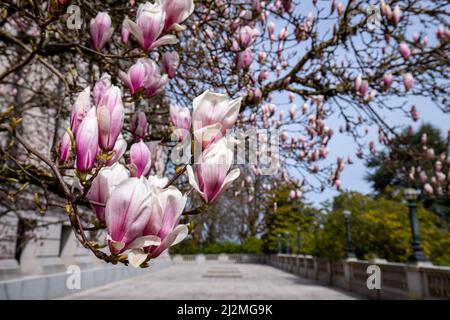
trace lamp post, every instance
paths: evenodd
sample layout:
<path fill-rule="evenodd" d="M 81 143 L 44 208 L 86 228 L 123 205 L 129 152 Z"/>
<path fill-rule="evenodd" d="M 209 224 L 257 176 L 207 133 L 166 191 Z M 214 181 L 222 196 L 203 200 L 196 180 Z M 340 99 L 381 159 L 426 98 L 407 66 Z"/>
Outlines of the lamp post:
<path fill-rule="evenodd" d="M 345 254 L 346 258 L 356 258 L 355 254 L 354 254 L 351 242 L 351 228 L 350 223 L 351 211 L 345 209 L 343 213 L 344 217 L 346 233 L 345 250 Z"/>
<path fill-rule="evenodd" d="M 278 254 L 281 254 L 282 252 L 281 238 L 281 234 L 278 233 L 277 236 L 277 240 Z"/>
<path fill-rule="evenodd" d="M 296 231 L 297 229 L 297 255 L 300 255 L 301 253 L 300 247 L 301 243 L 300 233 L 301 229 L 299 225 L 298 224 Z"/>
<path fill-rule="evenodd" d="M 420 242 L 419 231 L 419 227 L 417 222 L 416 213 L 416 209 L 417 205 L 416 202 L 419 194 L 418 191 L 412 188 L 409 188 L 404 191 L 404 197 L 408 206 L 409 210 L 409 217 L 411 229 L 412 239 L 412 246 L 413 252 L 409 259 L 410 262 L 429 262 L 428 258 L 424 254 L 421 248 Z"/>
<path fill-rule="evenodd" d="M 289 231 L 286 231 L 285 234 L 286 251 L 286 254 L 290 254 L 289 237 L 290 236 Z"/>

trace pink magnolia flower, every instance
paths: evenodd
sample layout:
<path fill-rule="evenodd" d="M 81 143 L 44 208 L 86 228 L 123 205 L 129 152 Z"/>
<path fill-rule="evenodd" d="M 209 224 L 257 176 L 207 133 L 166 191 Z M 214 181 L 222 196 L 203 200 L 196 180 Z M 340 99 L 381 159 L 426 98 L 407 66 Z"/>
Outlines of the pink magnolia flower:
<path fill-rule="evenodd" d="M 173 30 L 178 31 L 183 31 L 186 27 L 179 24 L 184 21 L 193 13 L 194 9 L 194 4 L 193 0 L 164 0 L 163 5 L 164 10 L 166 15 L 165 21 L 164 30 L 169 31 Z"/>
<path fill-rule="evenodd" d="M 70 122 L 70 126 L 71 130 L 76 138 L 77 131 L 80 124 L 89 110 L 91 109 L 90 92 L 90 87 L 87 87 L 78 95 L 72 107 L 71 111 Z"/>
<path fill-rule="evenodd" d="M 237 38 L 240 46 L 243 50 L 247 48 L 254 43 L 259 34 L 259 31 L 255 28 L 253 28 L 249 26 L 245 26 L 241 28 L 240 28 L 238 32 Z"/>
<path fill-rule="evenodd" d="M 403 58 L 406 60 L 410 57 L 411 53 L 411 51 L 409 47 L 406 43 L 401 43 L 399 46 L 399 51 Z"/>
<path fill-rule="evenodd" d="M 92 182 L 91 187 L 87 195 L 88 200 L 96 203 L 97 204 L 91 203 L 91 205 L 100 221 L 105 221 L 105 206 L 113 190 L 123 181 L 129 177 L 129 171 L 122 165 L 117 163 L 110 167 L 103 167 L 95 178 Z"/>
<path fill-rule="evenodd" d="M 81 172 L 88 172 L 93 168 L 95 161 L 98 148 L 98 126 L 95 108 L 91 108 L 82 121 L 78 128 L 76 138 L 76 146 L 77 160 L 76 162 L 77 170 Z"/>
<path fill-rule="evenodd" d="M 146 136 L 148 129 L 148 122 L 145 114 L 142 110 L 138 112 L 134 113 L 131 119 L 131 132 L 133 135 L 136 142 L 140 141 L 142 139 Z"/>
<path fill-rule="evenodd" d="M 142 62 L 144 63 L 146 70 L 146 79 L 143 85 L 144 86 L 145 94 L 150 98 L 154 96 L 158 93 L 162 91 L 167 83 L 168 83 L 169 79 L 167 75 L 162 75 L 159 67 L 153 60 L 147 59 L 143 59 Z"/>
<path fill-rule="evenodd" d="M 61 163 L 65 163 L 70 156 L 71 152 L 71 139 L 69 133 L 66 131 L 61 140 L 59 147 L 59 159 Z"/>
<path fill-rule="evenodd" d="M 362 79 L 361 75 L 359 75 L 355 78 L 354 83 L 354 90 L 357 94 L 360 90 L 361 84 L 362 83 Z"/>
<path fill-rule="evenodd" d="M 97 111 L 99 134 L 99 145 L 102 150 L 107 151 L 112 151 L 123 126 L 124 120 L 124 109 L 121 96 L 122 94 L 120 89 L 116 86 L 111 86 L 105 93 L 97 107 Z"/>
<path fill-rule="evenodd" d="M 122 23 L 121 35 L 121 39 L 124 44 L 127 44 L 129 39 L 129 35 L 130 33 L 128 29 L 124 23 Z"/>
<path fill-rule="evenodd" d="M 105 93 L 111 86 L 111 78 L 109 74 L 105 73 L 104 73 L 101 78 L 95 85 L 93 89 L 93 99 L 94 105 L 98 106 L 100 101 Z"/>
<path fill-rule="evenodd" d="M 133 144 L 130 149 L 130 166 L 129 164 L 131 176 L 139 178 L 148 174 L 150 170 L 151 166 L 151 154 L 149 149 L 147 145 L 141 140 L 141 141 Z"/>
<path fill-rule="evenodd" d="M 427 182 L 424 186 L 424 191 L 428 194 L 433 194 L 434 192 L 433 187 L 428 183 Z"/>
<path fill-rule="evenodd" d="M 403 83 L 406 91 L 409 91 L 412 87 L 414 83 L 414 79 L 411 73 L 407 73 L 403 75 Z"/>
<path fill-rule="evenodd" d="M 187 167 L 189 182 L 194 189 L 198 191 L 201 197 L 205 203 L 213 203 L 220 195 L 233 181 L 239 177 L 240 171 L 238 167 L 229 172 L 231 166 L 233 161 L 233 152 L 228 147 L 228 139 L 224 137 L 215 143 L 202 154 L 200 161 L 196 166 L 196 171 L 194 172 L 191 166 Z"/>
<path fill-rule="evenodd" d="M 106 204 L 105 213 L 105 220 L 107 227 L 108 234 L 107 238 L 111 253 L 118 254 L 128 250 L 138 250 L 151 245 L 160 245 L 160 238 L 153 236 L 144 236 L 143 231 L 154 211 L 153 208 L 154 204 L 157 200 L 155 195 L 149 190 L 143 178 L 132 177 L 124 180 L 112 191 Z M 137 267 L 144 261 L 137 261 L 133 255 L 128 257 L 130 264 Z"/>
<path fill-rule="evenodd" d="M 113 29 L 110 16 L 105 12 L 99 12 L 95 18 L 96 19 L 91 19 L 90 26 L 91 43 L 93 48 L 99 52 L 104 47 L 106 43 L 111 37 L 113 33 Z"/>
<path fill-rule="evenodd" d="M 202 145 L 204 149 L 212 143 L 218 140 L 225 134 L 227 130 L 234 126 L 237 119 L 242 99 L 242 97 L 232 100 L 225 94 L 215 93 L 206 89 L 205 92 L 193 100 L 193 111 L 192 120 L 195 139 Z"/>
<path fill-rule="evenodd" d="M 164 28 L 164 24 L 166 20 L 166 14 L 161 4 L 158 3 L 154 4 L 147 2 L 139 6 L 137 13 L 136 22 L 134 22 L 127 18 L 123 21 L 123 26 L 128 29 L 130 33 L 134 36 L 141 47 L 144 51 L 148 52 L 160 46 L 170 44 L 176 44 L 178 40 L 174 35 L 167 35 L 160 37 L 161 34 Z"/>
<path fill-rule="evenodd" d="M 253 61 L 253 56 L 252 52 L 250 48 L 248 48 L 243 51 L 242 51 L 237 54 L 236 63 L 238 70 L 242 69 L 247 70 L 249 69 Z"/>
<path fill-rule="evenodd" d="M 108 166 L 112 166 L 112 165 L 120 160 L 124 154 L 127 148 L 127 143 L 123 137 L 122 134 L 119 134 L 113 149 L 111 153 L 113 153 L 112 154 L 108 160 L 106 161 L 106 165 Z M 99 149 L 99 153 L 101 154 L 101 149 Z"/>
<path fill-rule="evenodd" d="M 178 133 L 179 139 L 180 141 L 184 141 L 184 140 L 189 133 L 190 128 L 191 124 L 191 115 L 189 109 L 185 107 L 183 107 L 171 105 L 170 108 L 170 114 L 171 120 L 175 128 L 178 129 Z"/>
<path fill-rule="evenodd" d="M 170 79 L 174 78 L 176 74 L 179 64 L 179 56 L 177 52 L 175 51 L 171 51 L 173 52 L 168 52 L 164 53 L 162 61 L 163 61 L 163 66 L 165 71 Z"/>
<path fill-rule="evenodd" d="M 365 97 L 368 90 L 368 82 L 365 80 L 364 79 L 361 83 L 359 90 L 360 93 L 362 97 Z"/>
<path fill-rule="evenodd" d="M 152 235 L 161 239 L 161 244 L 157 246 L 152 246 L 144 248 L 145 253 L 152 258 L 156 258 L 166 249 L 182 241 L 188 234 L 188 230 L 187 226 L 179 223 L 180 218 L 185 206 L 187 198 L 176 188 L 171 186 L 166 189 L 160 191 L 157 195 L 158 201 L 157 208 L 150 218 L 148 223 L 143 232 L 144 235 Z"/>
<path fill-rule="evenodd" d="M 146 75 L 147 68 L 144 60 L 140 59 L 135 64 L 131 66 L 127 73 L 123 72 L 124 71 L 119 71 L 119 75 L 124 84 L 128 87 L 132 95 L 138 92 L 144 85 L 145 81 L 147 78 L 147 73 Z"/>
<path fill-rule="evenodd" d="M 383 80 L 384 85 L 386 88 L 390 88 L 391 85 L 393 81 L 393 77 L 392 74 L 388 73 L 384 75 Z"/>

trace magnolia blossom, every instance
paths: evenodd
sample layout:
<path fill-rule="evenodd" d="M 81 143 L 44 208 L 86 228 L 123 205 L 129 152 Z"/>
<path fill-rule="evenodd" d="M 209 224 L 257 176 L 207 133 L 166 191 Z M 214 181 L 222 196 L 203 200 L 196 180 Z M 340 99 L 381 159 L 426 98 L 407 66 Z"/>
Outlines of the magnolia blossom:
<path fill-rule="evenodd" d="M 145 114 L 142 110 L 138 112 L 134 113 L 131 119 L 131 132 L 133 135 L 136 142 L 140 141 L 142 139 L 146 136 L 148 129 L 148 122 Z"/>
<path fill-rule="evenodd" d="M 113 29 L 110 16 L 105 12 L 99 12 L 95 18 L 96 19 L 91 19 L 90 26 L 91 44 L 95 50 L 100 51 L 104 47 L 106 43 L 111 37 L 113 33 Z"/>
<path fill-rule="evenodd" d="M 91 108 L 79 126 L 78 131 L 77 129 L 76 146 L 77 160 L 76 162 L 77 170 L 81 172 L 88 172 L 93 168 L 95 161 L 98 148 L 98 126 L 95 108 Z"/>
<path fill-rule="evenodd" d="M 107 90 L 99 103 L 97 110 L 99 133 L 99 145 L 102 150 L 107 151 L 112 151 L 123 126 L 124 120 L 124 109 L 121 96 L 122 94 L 120 88 L 113 86 Z"/>
<path fill-rule="evenodd" d="M 94 105 L 98 106 L 100 102 L 100 101 L 105 93 L 111 86 L 111 78 L 109 74 L 105 73 L 104 73 L 101 78 L 95 85 L 93 89 L 93 99 Z"/>
<path fill-rule="evenodd" d="M 193 13 L 194 9 L 194 4 L 193 0 L 163 0 L 163 7 L 166 15 L 164 27 L 164 30 L 169 31 L 173 30 L 178 31 L 183 31 L 186 27 L 179 24 L 185 20 Z"/>
<path fill-rule="evenodd" d="M 160 3 L 153 4 L 147 1 L 145 4 L 141 4 L 137 11 L 136 23 L 127 18 L 126 17 L 123 23 L 124 28 L 128 29 L 130 33 L 134 36 L 141 47 L 144 51 L 148 52 L 162 45 L 172 44 L 176 44 L 178 40 L 174 35 L 167 35 L 160 37 L 161 34 L 164 28 L 165 21 L 167 21 L 166 13 Z"/>
<path fill-rule="evenodd" d="M 237 54 L 236 63 L 238 70 L 242 69 L 247 70 L 249 69 L 253 61 L 253 56 L 252 52 L 250 48 L 248 48 L 243 51 L 242 51 Z"/>
<path fill-rule="evenodd" d="M 178 224 L 187 199 L 177 188 L 171 186 L 159 192 L 157 196 L 158 201 L 156 208 L 143 232 L 144 235 L 153 235 L 161 239 L 161 244 L 158 246 L 152 246 L 144 248 L 145 253 L 152 258 L 156 258 L 165 250 L 169 247 L 181 242 L 188 234 L 188 229 L 186 225 Z"/>
<path fill-rule="evenodd" d="M 246 49 L 247 48 L 252 44 L 253 44 L 259 34 L 259 31 L 255 28 L 253 28 L 249 26 L 244 26 L 238 31 L 238 35 L 237 37 L 239 44 L 242 49 Z"/>
<path fill-rule="evenodd" d="M 225 94 L 215 93 L 206 89 L 205 92 L 193 100 L 193 114 L 192 118 L 194 135 L 196 140 L 201 143 L 204 149 L 212 143 L 218 140 L 225 134 L 226 130 L 230 129 L 236 122 L 242 99 L 242 97 L 232 100 Z"/>
<path fill-rule="evenodd" d="M 393 81 L 393 77 L 392 74 L 388 73 L 384 75 L 383 80 L 384 85 L 386 88 L 390 88 L 391 85 Z"/>
<path fill-rule="evenodd" d="M 409 91 L 412 87 L 414 83 L 414 79 L 411 73 L 407 73 L 403 75 L 403 83 L 406 91 Z"/>
<path fill-rule="evenodd" d="M 205 203 L 213 203 L 219 196 L 233 181 L 239 177 L 240 171 L 238 167 L 229 172 L 231 166 L 233 161 L 233 152 L 227 147 L 228 139 L 224 137 L 215 143 L 202 154 L 198 164 L 196 166 L 195 174 L 191 166 L 187 167 L 189 182 L 195 190 L 197 190 Z"/>
<path fill-rule="evenodd" d="M 170 114 L 171 120 L 175 128 L 178 129 L 177 133 L 180 141 L 183 141 L 189 133 L 190 128 L 191 124 L 191 115 L 189 109 L 185 107 L 183 107 L 171 105 L 170 108 Z"/>
<path fill-rule="evenodd" d="M 90 87 L 87 87 L 78 95 L 71 109 L 70 126 L 72 132 L 76 137 L 77 131 L 79 126 L 86 114 L 91 108 L 90 93 Z"/>
<path fill-rule="evenodd" d="M 71 139 L 69 133 L 66 131 L 61 140 L 59 147 L 59 159 L 61 163 L 65 163 L 70 156 L 71 152 Z"/>
<path fill-rule="evenodd" d="M 111 166 L 122 158 L 127 148 L 127 143 L 123 137 L 122 134 L 119 134 L 113 149 L 108 156 L 106 163 L 107 166 Z M 99 153 L 101 153 L 101 149 L 99 149 Z"/>
<path fill-rule="evenodd" d="M 129 35 L 130 33 L 128 29 L 124 23 L 122 23 L 121 34 L 121 39 L 124 44 L 127 44 L 129 39 Z"/>
<path fill-rule="evenodd" d="M 175 51 L 171 51 L 173 52 L 168 52 L 164 53 L 163 58 L 162 60 L 164 69 L 170 79 L 174 78 L 176 74 L 178 66 L 179 66 L 179 56 L 177 52 Z"/>
<path fill-rule="evenodd" d="M 155 236 L 143 236 L 143 231 L 154 211 L 153 208 L 157 200 L 156 195 L 149 191 L 144 179 L 132 177 L 124 180 L 113 190 L 106 204 L 105 211 L 105 221 L 107 226 L 108 236 L 108 242 L 111 253 L 118 254 L 130 249 L 136 249 L 138 250 L 151 245 L 160 245 L 160 239 Z M 132 255 L 127 258 L 132 266 L 138 266 L 143 262 L 137 263 Z"/>
<path fill-rule="evenodd" d="M 97 216 L 100 221 L 104 221 L 105 217 L 105 205 L 110 195 L 117 185 L 129 177 L 129 171 L 122 165 L 117 163 L 110 167 L 103 167 L 92 182 L 91 187 L 87 195 L 87 199 L 91 201 L 91 204 Z"/>
<path fill-rule="evenodd" d="M 140 178 L 139 177 L 147 175 L 150 170 L 151 166 L 151 154 L 149 149 L 147 145 L 141 140 L 141 141 L 133 144 L 130 149 L 130 168 L 131 176 Z"/>
<path fill-rule="evenodd" d="M 399 46 L 399 51 L 403 58 L 406 60 L 410 57 L 411 53 L 409 46 L 405 43 L 401 43 Z"/>
<path fill-rule="evenodd" d="M 162 75 L 159 66 L 152 60 L 148 59 L 144 59 L 143 61 L 145 65 L 146 71 L 146 80 L 144 84 L 145 93 L 149 98 L 152 97 L 163 90 L 166 84 L 168 83 L 169 79 L 167 75 Z"/>
<path fill-rule="evenodd" d="M 140 89 L 144 87 L 145 81 L 147 77 L 146 71 L 147 71 L 146 65 L 142 59 L 139 59 L 135 64 L 131 66 L 127 73 L 122 72 L 124 71 L 119 71 L 120 78 L 127 86 L 130 90 L 131 94 L 133 95 L 139 91 Z"/>

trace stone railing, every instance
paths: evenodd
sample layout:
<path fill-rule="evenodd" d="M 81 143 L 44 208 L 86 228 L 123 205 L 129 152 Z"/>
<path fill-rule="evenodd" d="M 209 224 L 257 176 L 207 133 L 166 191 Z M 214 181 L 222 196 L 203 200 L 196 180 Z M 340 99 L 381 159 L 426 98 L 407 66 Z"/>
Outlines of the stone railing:
<path fill-rule="evenodd" d="M 323 259 L 300 255 L 281 255 L 264 256 L 264 263 L 304 277 L 316 280 L 325 285 L 335 286 L 357 294 L 365 296 L 371 299 L 450 299 L 450 267 L 440 267 L 427 264 L 414 264 L 393 263 L 380 259 L 368 261 L 350 259 L 338 261 L 330 261 Z M 368 289 L 367 281 L 372 272 L 368 272 L 368 266 L 375 265 L 379 267 L 381 284 L 379 289 Z"/>

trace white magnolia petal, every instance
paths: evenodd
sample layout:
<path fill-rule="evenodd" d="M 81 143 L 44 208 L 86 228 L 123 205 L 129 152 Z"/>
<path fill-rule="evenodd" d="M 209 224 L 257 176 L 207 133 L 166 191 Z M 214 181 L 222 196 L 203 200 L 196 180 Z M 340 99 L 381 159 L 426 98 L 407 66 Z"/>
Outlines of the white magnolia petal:
<path fill-rule="evenodd" d="M 177 44 L 178 42 L 178 38 L 174 35 L 166 35 L 161 37 L 157 40 L 151 45 L 150 50 L 152 50 L 160 46 L 166 45 L 170 45 Z"/>
<path fill-rule="evenodd" d="M 158 237 L 154 235 L 146 235 L 148 236 L 144 236 L 136 238 L 129 246 L 128 244 L 128 248 L 133 249 L 137 249 L 146 247 L 151 246 L 157 246 L 161 244 L 161 239 Z"/>
<path fill-rule="evenodd" d="M 183 224 L 181 224 L 174 228 L 174 229 L 170 234 L 175 236 L 175 238 L 171 244 L 170 246 L 176 245 L 177 244 L 184 240 L 188 234 L 188 229 L 187 225 Z"/>
<path fill-rule="evenodd" d="M 192 166 L 190 165 L 188 165 L 187 168 L 188 177 L 190 185 L 198 192 L 202 194 L 202 192 L 200 190 L 195 177 Z"/>
<path fill-rule="evenodd" d="M 125 243 L 118 241 L 113 240 L 109 234 L 107 236 L 107 240 L 110 241 L 112 246 L 118 251 L 122 250 L 125 246 Z"/>
<path fill-rule="evenodd" d="M 130 264 L 131 265 L 136 268 L 137 268 L 147 259 L 148 255 L 141 249 L 133 249 L 129 251 L 128 256 L 128 260 Z"/>

